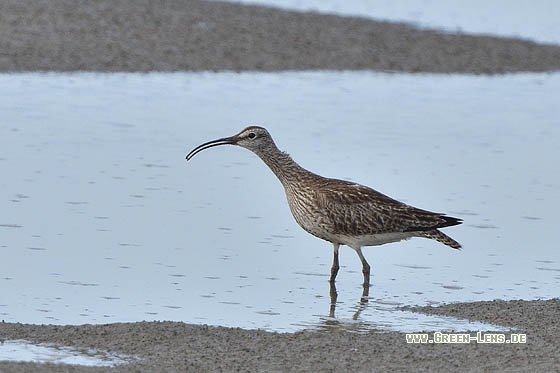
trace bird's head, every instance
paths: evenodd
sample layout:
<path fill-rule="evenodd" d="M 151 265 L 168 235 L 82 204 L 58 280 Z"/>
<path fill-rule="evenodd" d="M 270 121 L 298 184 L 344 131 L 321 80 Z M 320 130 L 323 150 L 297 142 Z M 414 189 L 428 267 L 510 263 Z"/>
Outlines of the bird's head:
<path fill-rule="evenodd" d="M 187 162 L 199 152 L 205 149 L 220 145 L 235 145 L 240 146 L 252 151 L 257 154 L 263 151 L 270 146 L 275 146 L 271 136 L 265 128 L 256 126 L 251 126 L 244 129 L 234 136 L 222 138 L 204 143 L 198 146 L 186 155 Z"/>

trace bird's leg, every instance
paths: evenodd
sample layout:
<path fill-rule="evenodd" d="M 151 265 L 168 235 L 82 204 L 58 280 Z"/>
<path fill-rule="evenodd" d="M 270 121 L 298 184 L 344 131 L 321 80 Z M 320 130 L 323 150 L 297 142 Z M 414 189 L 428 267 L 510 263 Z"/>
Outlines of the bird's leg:
<path fill-rule="evenodd" d="M 335 313 L 337 298 L 338 295 L 334 281 L 330 281 L 330 294 L 331 302 L 330 306 L 329 317 L 335 318 Z"/>
<path fill-rule="evenodd" d="M 358 249 L 355 249 L 361 261 L 363 266 L 363 270 L 362 270 L 364 278 L 364 282 L 363 284 L 364 288 L 368 287 L 369 289 L 370 279 L 370 266 L 367 262 L 361 250 L 361 248 L 356 248 Z"/>
<path fill-rule="evenodd" d="M 340 245 L 337 243 L 333 243 L 334 253 L 333 260 L 333 264 L 331 270 L 331 275 L 330 280 L 331 284 L 334 284 L 339 268 L 339 257 L 338 250 Z"/>
<path fill-rule="evenodd" d="M 363 305 L 367 303 L 369 298 L 369 284 L 366 285 L 364 282 L 362 296 L 360 302 L 361 305 Z"/>

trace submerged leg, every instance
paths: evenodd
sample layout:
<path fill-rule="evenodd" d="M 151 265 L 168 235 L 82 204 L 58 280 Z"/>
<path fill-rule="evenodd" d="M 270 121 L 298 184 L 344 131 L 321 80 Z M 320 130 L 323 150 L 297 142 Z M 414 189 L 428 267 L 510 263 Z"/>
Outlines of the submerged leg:
<path fill-rule="evenodd" d="M 337 243 L 333 243 L 334 250 L 333 263 L 331 270 L 331 274 L 330 281 L 332 283 L 334 283 L 339 269 L 339 259 L 338 250 L 340 245 Z"/>
<path fill-rule="evenodd" d="M 363 266 L 362 273 L 363 271 L 364 281 L 363 285 L 365 289 L 365 287 L 369 287 L 370 281 L 370 267 L 362 253 L 360 246 L 359 248 L 355 249 L 362 263 Z"/>
<path fill-rule="evenodd" d="M 335 312 L 338 294 L 336 289 L 335 282 L 331 280 L 330 285 L 330 295 L 331 301 L 329 313 L 329 317 L 335 318 Z"/>
<path fill-rule="evenodd" d="M 362 296 L 360 302 L 361 305 L 365 305 L 368 301 L 369 297 L 369 287 L 370 287 L 369 283 L 367 284 L 364 283 L 363 288 Z"/>

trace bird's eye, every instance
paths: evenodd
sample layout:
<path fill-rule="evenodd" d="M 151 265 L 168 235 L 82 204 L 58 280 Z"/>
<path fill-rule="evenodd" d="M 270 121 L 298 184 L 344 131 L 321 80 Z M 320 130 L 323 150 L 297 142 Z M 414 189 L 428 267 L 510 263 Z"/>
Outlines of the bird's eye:
<path fill-rule="evenodd" d="M 256 135 L 254 132 L 250 132 L 248 135 L 248 138 L 253 139 L 257 136 Z"/>

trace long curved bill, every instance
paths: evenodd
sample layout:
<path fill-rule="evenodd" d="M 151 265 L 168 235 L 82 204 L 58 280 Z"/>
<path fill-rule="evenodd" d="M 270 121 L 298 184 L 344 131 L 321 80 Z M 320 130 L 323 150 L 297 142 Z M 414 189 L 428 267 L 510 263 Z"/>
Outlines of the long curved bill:
<path fill-rule="evenodd" d="M 195 155 L 201 151 L 215 146 L 224 145 L 235 145 L 236 143 L 236 138 L 237 137 L 233 136 L 231 137 L 223 138 L 207 142 L 200 145 L 195 148 L 187 154 L 186 159 L 188 162 Z"/>

